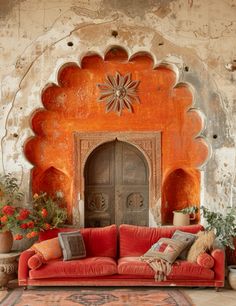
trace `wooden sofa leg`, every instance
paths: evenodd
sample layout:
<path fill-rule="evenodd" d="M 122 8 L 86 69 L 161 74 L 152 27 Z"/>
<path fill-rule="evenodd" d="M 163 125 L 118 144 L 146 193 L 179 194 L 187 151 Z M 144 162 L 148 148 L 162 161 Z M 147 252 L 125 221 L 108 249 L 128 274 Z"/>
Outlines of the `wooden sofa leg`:
<path fill-rule="evenodd" d="M 27 290 L 28 288 L 28 286 L 24 286 L 23 289 L 23 290 Z"/>
<path fill-rule="evenodd" d="M 218 292 L 220 292 L 220 287 L 215 287 L 215 291 Z"/>

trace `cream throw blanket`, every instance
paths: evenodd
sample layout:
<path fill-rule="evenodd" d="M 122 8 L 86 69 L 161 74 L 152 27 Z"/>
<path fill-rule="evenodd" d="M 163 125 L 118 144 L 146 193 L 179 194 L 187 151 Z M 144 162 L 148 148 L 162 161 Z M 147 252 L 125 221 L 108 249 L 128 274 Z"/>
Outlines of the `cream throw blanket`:
<path fill-rule="evenodd" d="M 187 245 L 186 242 L 174 240 L 175 239 L 165 238 L 160 238 L 144 255 L 140 257 L 141 261 L 143 261 L 147 263 L 153 269 L 155 273 L 155 280 L 157 281 L 161 281 L 166 280 L 166 276 L 171 272 L 172 265 L 178 256 L 184 249 Z"/>
<path fill-rule="evenodd" d="M 155 281 L 162 281 L 166 280 L 166 276 L 171 272 L 172 264 L 162 259 L 153 257 L 151 258 L 145 257 L 143 256 L 139 258 L 143 261 L 147 263 L 153 269 L 155 273 L 154 277 L 155 279 Z"/>

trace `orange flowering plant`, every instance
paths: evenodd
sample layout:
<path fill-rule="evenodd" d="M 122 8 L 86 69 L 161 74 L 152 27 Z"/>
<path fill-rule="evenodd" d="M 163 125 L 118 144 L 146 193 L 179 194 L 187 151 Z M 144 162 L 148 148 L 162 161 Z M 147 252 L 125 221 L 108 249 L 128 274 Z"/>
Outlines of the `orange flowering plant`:
<path fill-rule="evenodd" d="M 25 237 L 30 238 L 36 237 L 40 231 L 46 230 L 52 228 L 57 227 L 65 223 L 67 219 L 66 209 L 63 206 L 63 197 L 57 195 L 53 198 L 46 194 L 48 193 L 35 194 L 33 198 L 32 205 L 30 209 L 19 207 L 19 205 L 23 197 L 23 193 L 19 189 L 17 182 L 17 179 L 10 174 L 0 176 L 0 232 L 10 230 L 13 234 L 15 240 L 20 240 Z"/>
<path fill-rule="evenodd" d="M 39 232 L 41 230 L 47 230 L 53 228 L 59 227 L 66 223 L 67 219 L 67 211 L 65 207 L 64 199 L 60 192 L 57 192 L 54 197 L 49 196 L 46 192 L 42 192 L 39 195 L 34 193 L 32 205 L 33 207 L 32 214 L 34 218 L 36 232 Z"/>

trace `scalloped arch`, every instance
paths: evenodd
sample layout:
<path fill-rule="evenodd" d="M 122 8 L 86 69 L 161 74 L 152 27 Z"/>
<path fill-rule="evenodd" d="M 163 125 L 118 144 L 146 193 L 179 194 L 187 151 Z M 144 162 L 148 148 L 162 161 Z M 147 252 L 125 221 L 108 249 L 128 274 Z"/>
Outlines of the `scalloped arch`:
<path fill-rule="evenodd" d="M 208 146 L 204 139 L 198 140 L 204 127 L 204 118 L 200 116 L 198 112 L 193 111 L 195 93 L 190 84 L 184 83 L 178 83 L 179 77 L 179 72 L 176 66 L 163 61 L 155 65 L 155 57 L 147 51 L 139 51 L 129 57 L 130 52 L 123 47 L 114 45 L 107 48 L 103 57 L 96 52 L 89 52 L 82 57 L 80 65 L 73 61 L 62 64 L 57 73 L 58 84 L 50 83 L 43 88 L 41 97 L 45 110 L 36 110 L 32 116 L 32 128 L 36 135 L 28 141 L 25 147 L 25 155 L 34 166 L 32 173 L 32 180 L 33 192 L 39 192 L 41 187 L 36 181 L 49 166 L 67 173 L 67 181 L 64 187 L 68 194 L 67 199 L 70 213 L 77 202 L 77 195 L 83 191 L 78 189 L 75 181 L 76 169 L 74 162 L 75 147 L 73 135 L 76 132 L 90 131 L 107 133 L 111 132 L 138 131 L 162 131 L 162 178 L 164 183 L 167 174 L 175 167 L 197 170 L 206 161 L 209 155 Z M 122 116 L 118 117 L 114 112 L 105 113 L 104 103 L 98 102 L 99 93 L 98 83 L 104 83 L 107 75 L 114 75 L 117 70 L 122 76 L 131 72 L 131 78 L 140 82 L 137 92 L 141 103 L 134 104 L 132 113 L 123 110 Z"/>
<path fill-rule="evenodd" d="M 128 59 L 129 57 L 130 51 L 127 47 L 118 45 L 113 44 L 115 45 L 111 45 L 107 47 L 104 51 L 104 59 L 105 61 L 110 54 L 116 55 L 117 54 L 121 54 Z"/>

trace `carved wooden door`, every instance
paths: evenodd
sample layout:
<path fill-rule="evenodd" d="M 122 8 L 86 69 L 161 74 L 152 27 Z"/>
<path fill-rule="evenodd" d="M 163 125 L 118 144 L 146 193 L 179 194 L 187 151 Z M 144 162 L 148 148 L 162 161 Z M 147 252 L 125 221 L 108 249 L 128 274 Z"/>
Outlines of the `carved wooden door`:
<path fill-rule="evenodd" d="M 114 141 L 105 144 L 95 149 L 88 159 L 85 169 L 85 227 L 100 227 L 115 224 L 119 225 L 123 223 L 148 226 L 149 222 L 148 218 L 149 214 L 148 196 L 149 192 L 148 175 L 148 166 L 145 158 L 141 152 L 135 147 L 127 143 L 118 141 Z"/>

